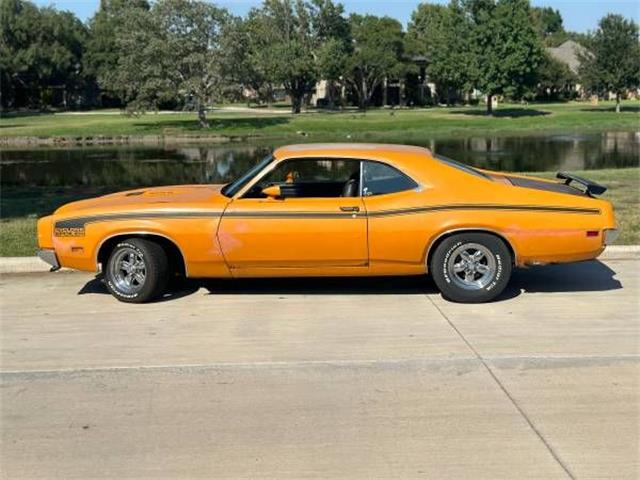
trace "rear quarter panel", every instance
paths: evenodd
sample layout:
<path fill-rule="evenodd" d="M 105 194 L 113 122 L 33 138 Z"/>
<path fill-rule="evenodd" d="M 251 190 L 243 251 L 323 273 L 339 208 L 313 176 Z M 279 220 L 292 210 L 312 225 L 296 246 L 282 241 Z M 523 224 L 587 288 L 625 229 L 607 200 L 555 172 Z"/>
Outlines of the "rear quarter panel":
<path fill-rule="evenodd" d="M 574 261 L 594 258 L 603 251 L 602 229 L 616 227 L 610 202 L 584 196 L 570 195 L 512 186 L 474 176 L 437 162 L 428 162 L 428 168 L 401 168 L 421 184 L 418 190 L 365 198 L 369 221 L 370 264 L 372 273 L 418 273 L 425 270 L 429 250 L 439 238 L 456 231 L 480 230 L 493 232 L 507 240 L 515 254 L 516 265 Z M 598 237 L 587 237 L 587 230 L 599 231 Z"/>

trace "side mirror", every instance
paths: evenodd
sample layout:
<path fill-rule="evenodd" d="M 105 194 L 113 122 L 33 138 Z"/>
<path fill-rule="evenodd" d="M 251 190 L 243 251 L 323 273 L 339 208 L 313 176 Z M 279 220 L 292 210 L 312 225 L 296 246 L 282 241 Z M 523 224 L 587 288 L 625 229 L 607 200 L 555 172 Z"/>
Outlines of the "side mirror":
<path fill-rule="evenodd" d="M 262 189 L 262 194 L 263 194 L 270 198 L 281 198 L 282 194 L 281 189 L 279 185 L 273 185 Z"/>

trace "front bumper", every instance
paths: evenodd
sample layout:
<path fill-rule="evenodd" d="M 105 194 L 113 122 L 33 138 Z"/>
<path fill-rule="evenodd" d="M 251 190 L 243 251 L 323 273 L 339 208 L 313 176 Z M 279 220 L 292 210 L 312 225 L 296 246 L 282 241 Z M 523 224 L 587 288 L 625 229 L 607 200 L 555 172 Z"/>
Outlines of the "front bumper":
<path fill-rule="evenodd" d="M 52 272 L 60 269 L 61 268 L 56 255 L 55 250 L 51 249 L 40 249 L 37 254 L 39 258 L 51 266 L 51 270 Z"/>

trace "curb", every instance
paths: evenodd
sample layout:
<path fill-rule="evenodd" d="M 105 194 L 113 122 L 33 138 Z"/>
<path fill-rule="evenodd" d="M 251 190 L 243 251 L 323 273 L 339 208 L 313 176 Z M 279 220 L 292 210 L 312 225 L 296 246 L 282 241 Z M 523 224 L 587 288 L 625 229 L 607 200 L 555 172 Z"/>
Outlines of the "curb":
<path fill-rule="evenodd" d="M 32 257 L 0 257 L 0 274 L 25 273 L 44 273 L 50 271 L 50 266 L 36 256 Z M 615 245 L 606 248 L 605 250 L 598 258 L 602 260 L 619 260 L 640 259 L 640 245 L 625 245 L 619 246 Z M 59 271 L 69 271 L 65 267 Z"/>
<path fill-rule="evenodd" d="M 618 259 L 622 260 L 627 259 L 635 259 L 640 258 L 640 245 L 615 245 L 606 247 L 605 251 L 597 258 L 604 260 L 611 260 Z"/>
<path fill-rule="evenodd" d="M 51 266 L 47 264 L 38 257 L 35 256 L 31 257 L 4 257 L 0 258 L 0 274 L 23 273 L 42 273 L 50 271 Z"/>

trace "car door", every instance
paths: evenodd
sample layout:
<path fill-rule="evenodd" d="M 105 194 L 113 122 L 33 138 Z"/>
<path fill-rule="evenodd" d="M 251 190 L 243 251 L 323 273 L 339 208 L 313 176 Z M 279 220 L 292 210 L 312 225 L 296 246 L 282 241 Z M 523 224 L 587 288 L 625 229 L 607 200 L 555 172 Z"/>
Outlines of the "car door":
<path fill-rule="evenodd" d="M 234 198 L 225 210 L 218 231 L 218 238 L 226 261 L 235 276 L 278 275 L 311 275 L 336 274 L 341 269 L 365 269 L 368 263 L 367 220 L 363 201 L 360 195 L 360 161 L 347 159 L 315 159 L 302 158 L 281 161 L 269 172 L 260 178 L 239 198 Z M 268 197 L 261 192 L 266 186 L 278 185 L 282 187 L 282 196 L 278 198 Z"/>

